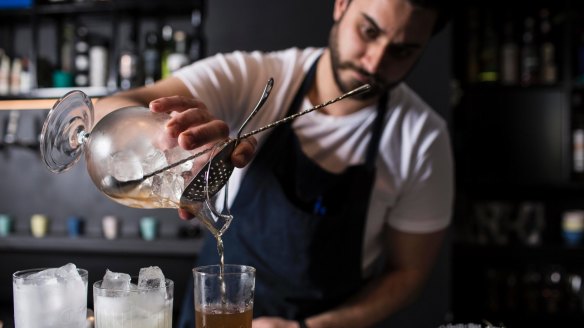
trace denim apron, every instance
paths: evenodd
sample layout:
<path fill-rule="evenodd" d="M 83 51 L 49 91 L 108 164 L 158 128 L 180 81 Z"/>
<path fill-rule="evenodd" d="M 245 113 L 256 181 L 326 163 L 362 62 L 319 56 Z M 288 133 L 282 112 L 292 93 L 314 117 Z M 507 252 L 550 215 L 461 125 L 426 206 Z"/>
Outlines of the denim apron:
<path fill-rule="evenodd" d="M 248 169 L 231 209 L 234 219 L 223 237 L 225 248 L 225 263 L 250 265 L 256 268 L 256 288 L 254 302 L 254 316 L 276 316 L 294 320 L 302 319 L 338 306 L 359 290 L 364 282 L 361 272 L 364 229 L 368 212 L 369 200 L 375 177 L 375 163 L 387 102 L 387 95 L 380 99 L 365 163 L 349 167 L 338 175 L 324 170 L 310 160 L 303 152 L 290 123 L 279 126 L 272 132 Z M 219 264 L 215 238 L 208 233 L 196 265 Z M 291 105 L 287 115 L 297 112 L 313 82 L 316 66 L 316 61 L 307 74 Z M 181 327 L 194 327 L 192 281 L 182 308 Z"/>

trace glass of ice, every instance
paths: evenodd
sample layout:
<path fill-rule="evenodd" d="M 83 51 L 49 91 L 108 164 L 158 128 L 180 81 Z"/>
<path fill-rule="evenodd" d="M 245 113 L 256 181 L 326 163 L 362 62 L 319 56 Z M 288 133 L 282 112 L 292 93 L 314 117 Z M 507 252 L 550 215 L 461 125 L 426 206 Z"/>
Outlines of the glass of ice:
<path fill-rule="evenodd" d="M 253 304 L 255 288 L 255 268 L 250 266 L 226 264 L 221 272 L 221 265 L 214 265 L 198 267 L 193 270 L 194 279 L 195 319 L 196 323 L 195 328 L 218 328 L 227 327 L 252 328 L 253 308 Z"/>
<path fill-rule="evenodd" d="M 159 268 L 155 267 L 142 268 L 138 277 L 123 273 L 116 273 L 108 270 L 103 279 L 94 283 L 93 288 L 95 323 L 95 328 L 139 327 L 144 328 L 172 328 L 173 298 L 173 292 L 174 284 L 172 280 L 164 278 Z"/>
<path fill-rule="evenodd" d="M 58 268 L 33 269 L 14 272 L 13 277 L 14 316 L 16 328 L 40 327 L 53 328 L 78 328 L 87 326 L 87 294 L 88 274 L 87 270 L 76 268 L 75 264 L 68 264 Z"/>

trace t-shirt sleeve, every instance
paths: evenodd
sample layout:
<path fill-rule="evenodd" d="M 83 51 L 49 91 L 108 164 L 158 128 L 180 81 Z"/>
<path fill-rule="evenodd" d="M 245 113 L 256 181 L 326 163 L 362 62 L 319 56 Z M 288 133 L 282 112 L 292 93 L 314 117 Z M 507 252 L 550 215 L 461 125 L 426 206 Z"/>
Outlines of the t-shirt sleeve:
<path fill-rule="evenodd" d="M 437 231 L 445 228 L 451 223 L 454 187 L 453 161 L 450 140 L 445 124 L 441 124 L 436 128 L 430 128 L 420 123 L 417 127 L 413 127 L 409 133 L 424 137 L 411 136 L 410 140 L 402 142 L 410 143 L 409 152 L 402 153 L 401 163 L 402 173 L 405 178 L 402 189 L 394 206 L 390 211 L 386 222 L 397 230 L 414 233 L 425 233 Z"/>

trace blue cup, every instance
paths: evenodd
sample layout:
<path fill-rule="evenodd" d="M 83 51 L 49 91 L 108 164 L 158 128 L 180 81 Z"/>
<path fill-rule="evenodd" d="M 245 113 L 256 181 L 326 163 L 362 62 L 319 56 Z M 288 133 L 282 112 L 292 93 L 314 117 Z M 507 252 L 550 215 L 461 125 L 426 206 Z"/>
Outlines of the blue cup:
<path fill-rule="evenodd" d="M 67 223 L 67 229 L 69 237 L 73 238 L 77 238 L 83 234 L 83 225 L 84 223 L 82 219 L 78 217 L 73 216 L 68 218 Z"/>

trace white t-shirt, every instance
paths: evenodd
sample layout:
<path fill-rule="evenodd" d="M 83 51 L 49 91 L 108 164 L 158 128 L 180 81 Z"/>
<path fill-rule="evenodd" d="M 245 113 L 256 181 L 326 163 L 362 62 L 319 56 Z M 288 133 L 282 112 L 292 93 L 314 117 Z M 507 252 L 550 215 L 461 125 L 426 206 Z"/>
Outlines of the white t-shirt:
<path fill-rule="evenodd" d="M 402 83 L 392 90 L 376 162 L 376 178 L 371 195 L 364 237 L 362 270 L 367 274 L 384 249 L 384 231 L 387 226 L 409 233 L 426 233 L 440 230 L 448 226 L 451 219 L 453 195 L 453 166 L 450 142 L 445 121 L 403 83 Z M 275 84 L 265 105 L 246 127 L 246 131 L 253 130 L 284 117 L 307 71 L 323 50 L 314 48 L 302 49 L 293 48 L 281 51 L 268 53 L 256 52 L 238 52 L 217 55 L 196 62 L 176 72 L 175 76 L 184 82 L 193 95 L 201 99 L 215 116 L 227 122 L 234 134 L 256 104 L 268 79 L 273 76 Z M 346 166 L 364 163 L 374 121 L 376 116 L 376 106 L 371 106 L 346 116 L 330 116 L 316 111 L 295 119 L 292 126 L 300 141 L 304 152 L 323 168 L 333 172 L 341 172 Z M 246 169 L 235 169 L 229 182 L 230 202 L 234 199 Z M 270 132 L 269 130 L 256 135 L 260 146 L 264 143 Z M 300 111 L 313 106 L 306 97 Z"/>

